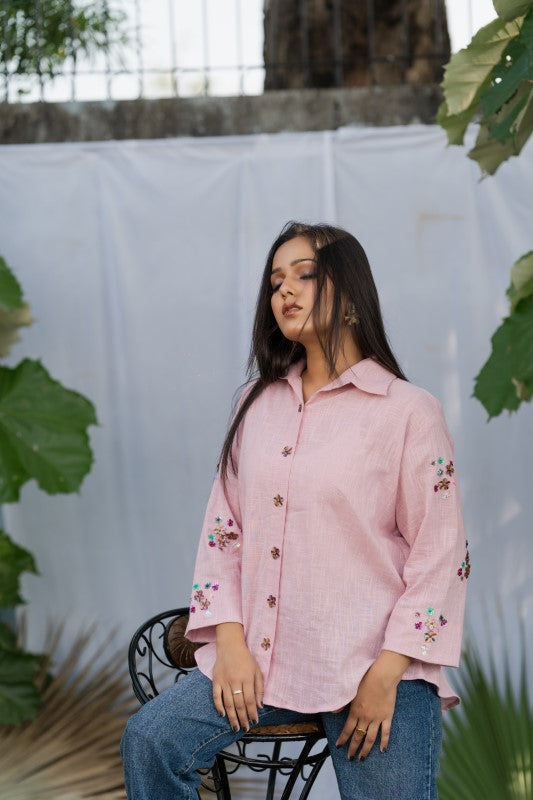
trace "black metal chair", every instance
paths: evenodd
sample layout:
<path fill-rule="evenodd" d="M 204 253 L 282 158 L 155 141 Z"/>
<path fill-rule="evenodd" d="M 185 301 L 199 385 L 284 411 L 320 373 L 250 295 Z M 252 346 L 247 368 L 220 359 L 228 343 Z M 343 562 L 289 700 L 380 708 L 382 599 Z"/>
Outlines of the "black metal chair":
<path fill-rule="evenodd" d="M 234 746 L 234 750 L 223 750 L 217 755 L 215 763 L 209 771 L 202 771 L 202 787 L 216 796 L 217 800 L 231 800 L 229 776 L 233 774 L 243 765 L 256 772 L 269 772 L 265 800 L 273 800 L 278 775 L 286 776 L 286 782 L 279 800 L 289 800 L 300 777 L 303 783 L 300 794 L 292 800 L 306 800 L 317 776 L 329 753 L 327 744 L 319 751 L 311 752 L 325 737 L 320 718 L 311 721 L 280 726 L 259 726 L 250 731 Z M 128 662 L 134 692 L 141 704 L 148 702 L 162 690 L 196 667 L 194 651 L 202 645 L 189 642 L 184 635 L 189 613 L 189 608 L 179 608 L 160 613 L 146 621 L 134 634 L 129 647 Z M 282 747 L 289 742 L 300 743 L 299 753 L 294 758 L 282 754 Z M 269 745 L 269 753 L 248 754 L 247 750 L 258 743 Z"/>

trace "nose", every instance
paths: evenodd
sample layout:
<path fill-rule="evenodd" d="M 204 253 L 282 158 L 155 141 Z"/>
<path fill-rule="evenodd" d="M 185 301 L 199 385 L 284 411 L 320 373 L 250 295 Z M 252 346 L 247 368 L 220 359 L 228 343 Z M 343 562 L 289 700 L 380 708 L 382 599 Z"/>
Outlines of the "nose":
<path fill-rule="evenodd" d="M 294 296 L 294 292 L 293 291 L 290 287 L 286 278 L 285 277 L 282 283 L 279 288 L 280 293 L 284 300 L 286 298 L 288 294 L 290 294 Z"/>

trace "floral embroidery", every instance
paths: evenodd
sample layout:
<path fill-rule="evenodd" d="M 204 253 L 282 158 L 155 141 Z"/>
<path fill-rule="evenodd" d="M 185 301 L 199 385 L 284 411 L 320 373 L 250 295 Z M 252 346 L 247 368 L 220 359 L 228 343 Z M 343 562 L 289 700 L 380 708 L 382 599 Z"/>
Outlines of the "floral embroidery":
<path fill-rule="evenodd" d="M 421 619 L 422 615 L 419 611 L 415 612 L 415 616 L 416 620 L 414 624 L 415 629 L 419 631 L 424 631 L 424 643 L 421 647 L 421 650 L 424 655 L 427 654 L 427 645 L 434 643 L 437 637 L 440 627 L 444 627 L 448 622 L 441 613 L 436 619 L 434 607 L 428 607 L 425 612 L 426 618 L 424 621 Z"/>
<path fill-rule="evenodd" d="M 262 640 L 261 646 L 264 650 L 268 650 L 269 649 L 271 645 L 270 638 L 266 637 Z"/>
<path fill-rule="evenodd" d="M 284 502 L 284 498 L 278 494 L 273 498 L 274 506 L 278 507 L 282 506 Z"/>
<path fill-rule="evenodd" d="M 468 539 L 466 542 L 466 552 L 465 557 L 460 566 L 457 572 L 457 574 L 461 581 L 467 580 L 470 574 L 471 569 L 470 558 L 468 547 Z"/>
<path fill-rule="evenodd" d="M 228 531 L 234 524 L 233 519 L 228 519 L 224 525 L 220 517 L 216 517 L 215 520 L 216 525 L 212 531 L 208 534 L 208 541 L 209 547 L 218 547 L 219 550 L 223 551 L 229 546 L 233 549 L 237 548 L 241 545 L 238 541 L 239 535 L 233 531 Z"/>
<path fill-rule="evenodd" d="M 285 446 L 281 452 L 284 457 L 285 457 L 289 456 L 292 452 L 292 447 L 286 446 Z"/>
<path fill-rule="evenodd" d="M 271 594 L 267 599 L 267 602 L 270 608 L 272 608 L 276 606 L 276 597 Z"/>
<path fill-rule="evenodd" d="M 435 473 L 438 481 L 434 484 L 434 493 L 440 493 L 440 496 L 443 500 L 451 496 L 450 487 L 455 485 L 455 481 L 452 476 L 454 475 L 455 471 L 453 463 L 451 460 L 446 464 L 444 462 L 444 458 L 439 457 L 431 462 L 432 466 L 436 467 Z"/>
<path fill-rule="evenodd" d="M 280 551 L 278 547 L 273 547 L 271 550 L 271 555 L 273 559 L 278 559 L 280 556 Z"/>
<path fill-rule="evenodd" d="M 198 604 L 200 611 L 204 612 L 206 617 L 211 617 L 212 613 L 209 608 L 213 600 L 212 592 L 218 591 L 220 587 L 219 583 L 206 582 L 202 587 L 197 582 L 193 586 L 193 599 Z M 196 613 L 196 605 L 191 604 L 189 611 L 191 613 Z"/>

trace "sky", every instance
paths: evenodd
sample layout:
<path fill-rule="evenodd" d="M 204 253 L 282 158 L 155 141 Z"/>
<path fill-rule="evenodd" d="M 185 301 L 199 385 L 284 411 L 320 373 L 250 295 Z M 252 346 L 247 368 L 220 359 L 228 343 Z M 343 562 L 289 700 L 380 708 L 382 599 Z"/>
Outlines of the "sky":
<path fill-rule="evenodd" d="M 116 72 L 125 71 L 130 74 L 115 74 L 111 80 L 105 76 L 106 64 L 103 56 L 84 68 L 100 70 L 102 74 L 78 75 L 74 84 L 70 78 L 59 78 L 44 87 L 44 100 L 61 101 L 73 99 L 73 89 L 76 100 L 133 99 L 141 94 L 146 97 L 166 97 L 174 95 L 177 87 L 179 95 L 188 96 L 203 93 L 205 86 L 202 65 L 207 63 L 220 68 L 210 73 L 209 92 L 216 95 L 261 94 L 263 85 L 262 56 L 262 16 L 263 0 L 139 0 L 140 20 L 135 20 L 133 0 L 114 0 L 116 6 L 121 6 L 129 15 L 131 47 L 123 49 L 119 59 L 114 59 L 111 66 Z M 446 0 L 449 30 L 454 53 L 467 45 L 473 33 L 496 16 L 491 0 Z M 15 100 L 19 88 L 28 89 L 28 79 L 12 78 L 10 84 L 10 100 Z M 23 101 L 39 100 L 39 87 L 35 80 L 29 90 L 19 96 Z M 142 63 L 147 73 L 140 77 L 137 38 L 139 30 L 142 41 Z M 176 63 L 186 70 L 173 77 L 169 68 Z M 236 64 L 244 65 L 244 70 L 233 69 Z"/>

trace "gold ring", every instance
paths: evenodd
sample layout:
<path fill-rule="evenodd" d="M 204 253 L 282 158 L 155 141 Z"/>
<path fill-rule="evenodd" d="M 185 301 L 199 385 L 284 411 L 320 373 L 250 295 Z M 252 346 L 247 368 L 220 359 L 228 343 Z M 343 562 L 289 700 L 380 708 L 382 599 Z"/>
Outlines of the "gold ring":
<path fill-rule="evenodd" d="M 367 735 L 367 731 L 356 727 L 355 730 L 356 733 L 362 737 L 364 737 Z"/>

